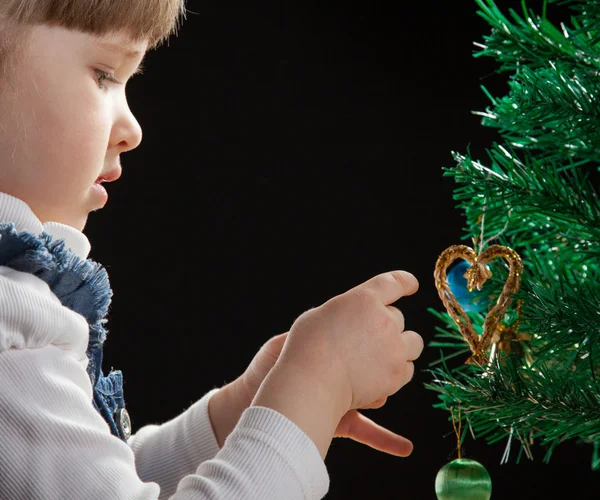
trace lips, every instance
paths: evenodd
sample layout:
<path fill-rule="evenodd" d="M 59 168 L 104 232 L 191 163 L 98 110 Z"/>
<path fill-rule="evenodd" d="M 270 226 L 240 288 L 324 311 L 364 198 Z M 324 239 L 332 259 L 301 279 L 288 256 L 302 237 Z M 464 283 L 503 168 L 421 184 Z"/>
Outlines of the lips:
<path fill-rule="evenodd" d="M 112 182 L 116 180 L 121 177 L 122 171 L 122 167 L 118 166 L 113 169 L 105 173 L 101 174 L 95 182 L 96 183 L 108 182 Z"/>

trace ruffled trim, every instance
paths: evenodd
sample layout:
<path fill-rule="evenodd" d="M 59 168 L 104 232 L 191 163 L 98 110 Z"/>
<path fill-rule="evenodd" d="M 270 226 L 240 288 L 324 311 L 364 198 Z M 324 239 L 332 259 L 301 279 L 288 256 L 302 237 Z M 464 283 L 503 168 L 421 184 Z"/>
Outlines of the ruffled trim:
<path fill-rule="evenodd" d="M 64 240 L 54 240 L 50 234 L 43 232 L 39 236 L 26 231 L 17 232 L 13 223 L 2 222 L 0 226 L 0 265 L 24 272 L 30 273 L 45 281 L 62 304 L 85 317 L 90 327 L 90 337 L 88 349 L 101 346 L 105 342 L 107 333 L 103 325 L 110 305 L 113 293 L 110 286 L 107 272 L 102 265 L 89 259 L 83 260 L 66 246 Z"/>
<path fill-rule="evenodd" d="M 0 226 L 0 266 L 6 266 L 15 270 L 32 274 L 46 282 L 62 304 L 86 318 L 89 326 L 89 340 L 86 354 L 89 361 L 87 369 L 93 389 L 93 405 L 108 424 L 112 434 L 125 440 L 114 420 L 115 409 L 124 408 L 122 373 L 118 370 L 110 372 L 108 376 L 104 376 L 101 369 L 103 353 L 102 348 L 107 333 L 104 327 L 113 292 L 110 287 L 107 271 L 99 264 L 90 259 L 84 260 L 67 247 L 63 239 L 54 240 L 52 235 L 44 231 L 39 235 L 26 231 L 18 232 L 12 222 L 2 222 Z"/>

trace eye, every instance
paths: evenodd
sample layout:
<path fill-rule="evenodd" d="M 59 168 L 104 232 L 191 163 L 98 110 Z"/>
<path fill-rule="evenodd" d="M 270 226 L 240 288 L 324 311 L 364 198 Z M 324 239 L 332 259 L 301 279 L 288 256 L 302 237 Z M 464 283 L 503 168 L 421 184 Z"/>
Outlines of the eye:
<path fill-rule="evenodd" d="M 103 89 L 106 87 L 101 83 L 105 81 L 110 81 L 110 82 L 119 84 L 122 82 L 120 82 L 113 77 L 113 76 L 106 72 L 98 69 L 95 69 L 97 83 L 100 88 Z"/>

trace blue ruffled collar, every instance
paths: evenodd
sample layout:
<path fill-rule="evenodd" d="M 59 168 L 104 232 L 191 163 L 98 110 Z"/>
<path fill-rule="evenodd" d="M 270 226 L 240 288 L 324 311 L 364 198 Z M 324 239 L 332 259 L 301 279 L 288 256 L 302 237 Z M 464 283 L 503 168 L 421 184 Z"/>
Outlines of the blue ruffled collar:
<path fill-rule="evenodd" d="M 102 265 L 90 259 L 82 260 L 66 246 L 64 240 L 54 240 L 52 236 L 44 231 L 40 236 L 26 231 L 17 232 L 13 223 L 3 221 L 0 225 L 0 266 L 6 266 L 18 271 L 30 273 L 47 283 L 51 290 L 60 300 L 63 305 L 85 317 L 90 328 L 89 348 L 102 346 L 106 338 L 105 321 L 112 295 L 107 272 Z"/>
<path fill-rule="evenodd" d="M 115 416 L 124 406 L 122 372 L 113 369 L 106 377 L 102 372 L 103 345 L 108 334 L 104 327 L 113 292 L 110 287 L 107 271 L 98 263 L 86 258 L 91 247 L 83 232 L 57 222 L 41 223 L 27 204 L 19 199 L 0 192 L 0 225 L 0 265 L 31 274 L 46 282 L 52 291 L 64 306 L 82 315 L 89 325 L 89 340 L 86 352 L 89 361 L 87 369 L 93 389 L 93 405 L 109 425 L 112 434 L 126 440 L 123 431 L 116 425 Z"/>

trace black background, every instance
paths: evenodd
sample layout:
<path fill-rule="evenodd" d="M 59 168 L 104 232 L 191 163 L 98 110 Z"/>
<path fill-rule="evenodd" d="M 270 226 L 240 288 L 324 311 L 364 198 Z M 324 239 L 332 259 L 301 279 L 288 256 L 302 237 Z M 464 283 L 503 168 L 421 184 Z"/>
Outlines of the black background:
<path fill-rule="evenodd" d="M 470 143 L 474 156 L 482 158 L 498 133 L 484 128 L 470 110 L 482 110 L 489 104 L 479 85 L 485 84 L 495 96 L 505 94 L 507 75 L 493 75 L 497 64 L 489 58 L 473 59 L 473 44 L 490 31 L 472 1 L 302 2 L 284 0 L 277 2 L 188 2 L 190 12 L 177 37 L 147 56 L 145 74 L 128 83 L 129 102 L 145 133 L 140 148 L 123 156 L 123 178 L 107 187 L 111 198 L 104 209 L 90 216 L 86 230 L 93 247 L 90 256 L 107 267 L 114 292 L 104 356 L 104 372 L 113 367 L 124 372 L 126 400 L 135 431 L 145 424 L 163 422 L 174 417 L 210 390 L 238 377 L 267 338 L 287 330 L 300 313 L 384 271 L 406 268 L 420 279 L 420 292 L 395 304 L 405 313 L 406 325 L 431 341 L 436 322 L 425 308 L 442 308 L 433 283 L 434 260 L 445 247 L 461 242 L 463 220 L 452 199 L 453 181 L 443 177 L 441 167 L 452 165 L 451 151 L 465 152 Z M 435 499 L 434 480 L 438 469 L 457 456 L 447 413 L 432 407 L 437 397 L 422 386 L 431 376 L 424 371 L 439 353 L 427 348 L 418 362 L 416 377 L 381 409 L 365 412 L 375 421 L 414 440 L 415 448 L 411 458 L 395 458 L 349 440 L 335 439 L 325 460 L 332 479 L 328 499 Z M 509 465 L 499 465 L 507 441 L 492 446 L 467 438 L 466 455 L 483 463 L 491 473 L 495 499 L 563 498 L 556 492 L 567 489 L 575 498 L 598 499 L 590 467 L 592 447 L 568 443 L 558 448 L 549 466 L 543 463 L 544 449 L 534 448 L 536 461 L 514 464 L 518 449 L 514 445 Z M 498 6 L 519 8 L 521 2 L 500 0 Z M 542 1 L 529 3 L 539 11 Z"/>

